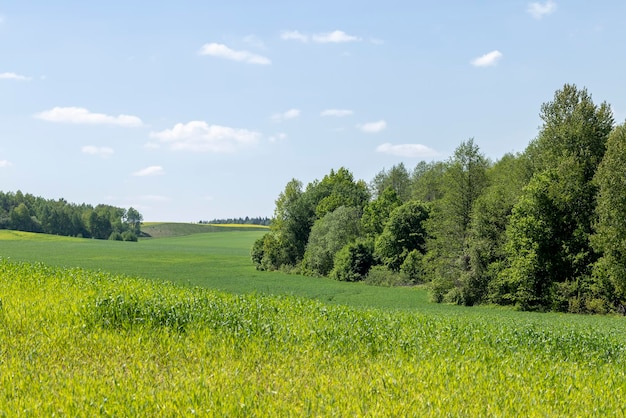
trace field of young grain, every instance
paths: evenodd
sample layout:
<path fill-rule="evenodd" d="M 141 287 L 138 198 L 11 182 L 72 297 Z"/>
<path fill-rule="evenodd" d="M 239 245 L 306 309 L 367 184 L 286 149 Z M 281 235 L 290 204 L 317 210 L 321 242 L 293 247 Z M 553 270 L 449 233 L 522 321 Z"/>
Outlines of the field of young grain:
<path fill-rule="evenodd" d="M 517 314 L 500 310 L 464 315 L 350 308 L 292 296 L 238 295 L 98 272 L 8 261 L 0 260 L 0 415 L 121 416 L 487 416 L 624 416 L 626 391 L 626 326 L 623 318 Z"/>

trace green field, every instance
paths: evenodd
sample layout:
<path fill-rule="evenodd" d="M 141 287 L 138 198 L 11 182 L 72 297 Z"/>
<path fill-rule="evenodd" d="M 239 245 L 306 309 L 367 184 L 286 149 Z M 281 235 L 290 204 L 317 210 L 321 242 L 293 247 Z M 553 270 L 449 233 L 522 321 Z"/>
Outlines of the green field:
<path fill-rule="evenodd" d="M 417 288 L 384 288 L 254 270 L 249 260 L 249 245 L 264 232 L 228 230 L 143 240 L 137 243 L 75 239 L 0 230 L 0 416 L 497 416 L 625 416 L 626 389 L 626 322 L 623 317 L 527 313 L 492 307 L 467 308 L 428 303 L 425 290 Z"/>
<path fill-rule="evenodd" d="M 319 299 L 326 302 L 358 306 L 405 309 L 412 309 L 418 306 L 431 306 L 427 302 L 428 296 L 423 289 L 409 288 L 386 288 L 374 287 L 359 283 L 341 283 L 325 278 L 313 278 L 276 272 L 258 272 L 250 260 L 250 249 L 254 240 L 265 234 L 264 230 L 241 230 L 219 226 L 218 232 L 200 233 L 178 236 L 185 227 L 171 232 L 174 237 L 141 240 L 137 243 L 80 239 L 0 230 L 0 255 L 17 261 L 42 262 L 49 265 L 65 267 L 79 267 L 159 280 L 166 280 L 185 285 L 204 287 L 238 293 L 289 294 Z"/>

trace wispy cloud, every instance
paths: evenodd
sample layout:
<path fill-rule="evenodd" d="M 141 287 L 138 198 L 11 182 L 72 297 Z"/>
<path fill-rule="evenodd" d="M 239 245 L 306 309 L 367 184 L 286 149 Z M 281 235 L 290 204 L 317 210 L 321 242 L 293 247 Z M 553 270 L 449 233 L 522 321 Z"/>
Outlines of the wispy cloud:
<path fill-rule="evenodd" d="M 151 132 L 150 137 L 158 140 L 169 145 L 172 150 L 181 150 L 199 152 L 225 153 L 232 152 L 255 145 L 259 141 L 261 134 L 253 131 L 217 125 L 210 125 L 203 121 L 191 121 L 185 124 L 181 123 L 176 124 L 172 129 L 168 129 L 158 132 Z"/>
<path fill-rule="evenodd" d="M 301 33 L 298 31 L 282 31 L 280 37 L 284 40 L 294 40 L 302 42 L 308 42 L 309 40 L 309 36 Z"/>
<path fill-rule="evenodd" d="M 495 66 L 499 62 L 503 55 L 500 51 L 495 50 L 478 57 L 471 61 L 471 64 L 476 67 L 482 67 Z"/>
<path fill-rule="evenodd" d="M 351 110 L 345 109 L 327 109 L 322 111 L 320 114 L 323 117 L 344 117 L 353 115 L 355 113 Z"/>
<path fill-rule="evenodd" d="M 210 43 L 203 45 L 198 53 L 201 55 L 207 55 L 250 64 L 267 65 L 271 64 L 271 60 L 269 58 L 243 50 L 234 50 L 223 44 L 213 43 Z"/>
<path fill-rule="evenodd" d="M 534 2 L 528 5 L 527 11 L 533 18 L 538 20 L 541 19 L 545 16 L 549 15 L 555 12 L 557 8 L 557 4 L 551 0 L 549 0 L 544 3 Z"/>
<path fill-rule="evenodd" d="M 107 158 L 113 155 L 114 151 L 112 148 L 106 147 L 100 147 L 89 145 L 91 146 L 83 146 L 81 149 L 82 153 L 86 154 L 91 155 L 99 156 L 103 158 Z"/>
<path fill-rule="evenodd" d="M 3 72 L 5 73 L 0 73 L 0 79 L 14 80 L 21 81 L 29 81 L 33 78 L 26 76 L 22 75 L 11 72 Z"/>
<path fill-rule="evenodd" d="M 339 30 L 334 30 L 336 31 L 326 33 L 314 34 L 312 37 L 312 41 L 320 43 L 340 43 L 360 41 L 360 38 L 348 34 L 344 32 Z"/>
<path fill-rule="evenodd" d="M 268 140 L 270 143 L 274 143 L 280 141 L 286 140 L 288 136 L 287 135 L 287 134 L 281 132 L 275 135 L 273 135 L 268 138 Z"/>
<path fill-rule="evenodd" d="M 359 37 L 347 34 L 346 32 L 340 30 L 336 30 L 331 32 L 318 33 L 310 35 L 304 34 L 298 31 L 285 31 L 281 32 L 281 39 L 286 40 L 294 40 L 304 42 L 312 41 L 318 43 L 343 43 L 361 41 Z"/>
<path fill-rule="evenodd" d="M 385 120 L 381 120 L 379 121 L 366 123 L 361 125 L 357 125 L 357 129 L 358 127 L 362 132 L 369 133 L 377 133 L 382 131 L 387 128 L 387 124 Z"/>
<path fill-rule="evenodd" d="M 402 144 L 394 145 L 390 143 L 385 143 L 378 146 L 375 151 L 396 156 L 415 158 L 424 158 L 435 157 L 439 155 L 439 153 L 433 149 L 421 144 Z"/>
<path fill-rule="evenodd" d="M 255 48 L 260 49 L 264 49 L 266 48 L 264 43 L 261 39 L 256 36 L 251 34 L 244 37 L 243 40 L 245 43 Z"/>
<path fill-rule="evenodd" d="M 153 176 L 160 175 L 164 174 L 164 170 L 162 166 L 148 166 L 150 167 L 143 168 L 131 174 L 134 176 L 140 177 Z"/>
<path fill-rule="evenodd" d="M 300 116 L 300 112 L 301 113 L 299 109 L 292 108 L 282 113 L 276 113 L 272 115 L 271 119 L 276 122 L 281 122 L 279 121 L 294 119 Z"/>
<path fill-rule="evenodd" d="M 12 166 L 12 163 L 10 161 L 6 160 L 0 160 L 0 168 L 4 168 Z"/>
<path fill-rule="evenodd" d="M 50 122 L 80 124 L 105 124 L 122 126 L 127 127 L 138 127 L 143 125 L 141 119 L 135 116 L 125 115 L 112 116 L 100 113 L 94 113 L 84 108 L 76 107 L 54 107 L 53 109 L 41 112 L 34 115 L 35 118 Z"/>

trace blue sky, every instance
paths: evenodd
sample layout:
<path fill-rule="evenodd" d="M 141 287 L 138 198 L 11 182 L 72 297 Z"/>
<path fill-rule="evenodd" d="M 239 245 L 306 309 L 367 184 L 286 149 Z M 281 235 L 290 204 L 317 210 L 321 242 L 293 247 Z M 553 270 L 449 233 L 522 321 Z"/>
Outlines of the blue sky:
<path fill-rule="evenodd" d="M 626 117 L 623 46 L 626 42 L 626 2 L 618 1 L 384 1 L 229 1 L 143 2 L 29 1 L 0 2 L 0 190 L 21 191 L 47 198 L 137 208 L 147 221 L 193 221 L 242 216 L 271 216 L 277 196 L 292 177 L 307 183 L 343 166 L 368 183 L 381 170 L 402 162 L 411 170 L 420 160 L 446 160 L 462 141 L 472 138 L 486 156 L 498 160 L 504 153 L 522 151 L 538 132 L 540 106 L 567 82 L 587 88 L 596 102 L 609 102 L 619 123 Z"/>

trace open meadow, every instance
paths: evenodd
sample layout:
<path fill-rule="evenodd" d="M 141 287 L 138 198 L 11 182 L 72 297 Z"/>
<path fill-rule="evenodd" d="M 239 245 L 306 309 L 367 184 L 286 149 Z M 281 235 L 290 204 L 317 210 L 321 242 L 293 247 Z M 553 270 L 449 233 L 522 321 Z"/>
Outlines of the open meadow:
<path fill-rule="evenodd" d="M 72 239 L 0 230 L 0 415 L 89 416 L 590 416 L 624 416 L 626 391 L 626 322 L 623 317 L 525 313 L 491 307 L 464 308 L 428 303 L 424 289 L 393 289 L 255 271 L 249 260 L 249 246 L 263 231 L 228 231 L 141 240 L 137 243 Z"/>

